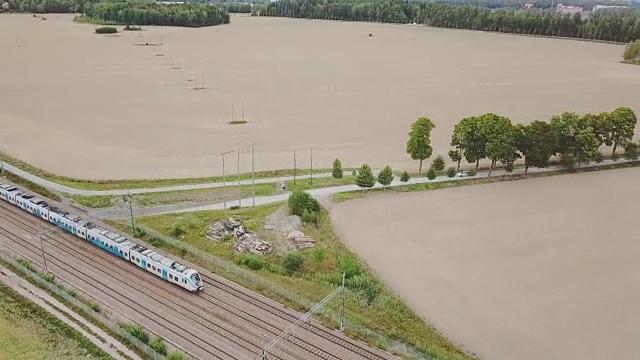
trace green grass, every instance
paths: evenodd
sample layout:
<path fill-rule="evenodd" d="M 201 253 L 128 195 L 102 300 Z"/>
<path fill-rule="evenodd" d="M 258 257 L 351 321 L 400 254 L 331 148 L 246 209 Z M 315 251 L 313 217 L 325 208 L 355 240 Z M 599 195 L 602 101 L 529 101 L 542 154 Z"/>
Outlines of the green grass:
<path fill-rule="evenodd" d="M 23 297 L 0 282 L 0 359 L 85 359 L 89 358 L 96 359 L 113 359 L 110 356 L 70 326 L 29 300 Z"/>
<path fill-rule="evenodd" d="M 275 282 L 315 301 L 319 301 L 327 295 L 340 280 L 341 271 L 347 271 L 353 276 L 347 281 L 351 291 L 347 293 L 346 306 L 347 318 L 388 337 L 411 345 L 439 359 L 471 359 L 430 326 L 424 323 L 395 293 L 380 282 L 369 268 L 345 247 L 333 230 L 329 214 L 324 210 L 319 214 L 318 227 L 305 225 L 303 231 L 316 239 L 316 248 L 299 252 L 304 259 L 300 271 L 293 274 L 283 269 L 284 254 L 275 252 L 264 256 L 238 254 L 232 247 L 233 241 L 215 242 L 206 239 L 206 229 L 211 223 L 229 216 L 243 220 L 246 226 L 260 232 L 263 219 L 283 205 L 283 203 L 231 211 L 208 211 L 180 214 L 171 214 L 137 218 L 140 223 L 170 236 L 177 226 L 182 232 L 180 240 L 219 257 L 233 261 L 255 271 L 260 276 Z M 222 272 L 200 258 L 160 241 L 144 236 L 142 240 L 195 263 L 285 304 L 301 310 L 305 309 L 269 291 Z M 350 329 L 349 334 L 393 351 L 393 345 L 372 337 L 368 337 Z M 337 300 L 327 307 L 338 313 L 340 304 Z M 131 230 L 125 224 L 111 223 L 125 232 Z M 338 325 L 325 319 L 326 323 L 331 326 Z"/>
<path fill-rule="evenodd" d="M 293 180 L 287 181 L 286 184 L 287 189 L 299 188 L 307 190 L 308 189 L 314 189 L 318 188 L 338 186 L 351 184 L 355 184 L 355 177 L 350 175 L 346 175 L 340 179 L 336 179 L 332 177 L 314 178 L 313 180 L 309 179 L 296 179 L 295 185 Z"/>
<path fill-rule="evenodd" d="M 0 152 L 0 154 L 5 162 L 32 174 L 56 183 L 77 189 L 90 190 L 134 189 L 164 187 L 191 184 L 197 184 L 217 182 L 222 182 L 223 176 L 175 179 L 147 179 L 113 180 L 94 180 L 78 179 L 57 175 L 42 169 L 36 167 L 4 153 Z M 294 176 L 294 169 L 286 169 L 282 170 L 275 170 L 255 172 L 254 176 L 257 179 Z M 310 169 L 297 169 L 295 173 L 300 176 L 310 174 Z M 237 180 L 237 174 L 233 174 L 229 173 L 226 177 L 226 181 L 230 183 Z M 240 180 L 251 180 L 251 173 L 240 173 Z M 332 169 L 314 169 L 313 173 L 329 173 Z M 345 169 L 345 173 L 350 170 Z"/>
<path fill-rule="evenodd" d="M 125 25 L 114 21 L 106 21 L 94 19 L 83 15 L 78 16 L 74 17 L 73 21 L 79 23 L 91 24 L 98 25 Z"/>
<path fill-rule="evenodd" d="M 25 189 L 33 192 L 43 196 L 44 197 L 54 200 L 59 201 L 61 200 L 60 196 L 43 187 L 32 182 L 5 171 L 4 173 L 6 180 L 7 180 Z"/>

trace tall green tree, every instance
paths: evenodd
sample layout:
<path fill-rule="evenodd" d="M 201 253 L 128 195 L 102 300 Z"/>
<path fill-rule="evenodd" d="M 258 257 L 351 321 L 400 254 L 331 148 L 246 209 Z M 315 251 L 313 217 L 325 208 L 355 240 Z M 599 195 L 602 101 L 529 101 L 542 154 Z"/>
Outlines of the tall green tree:
<path fill-rule="evenodd" d="M 635 112 L 628 107 L 619 107 L 609 114 L 609 122 L 611 123 L 609 135 L 605 144 L 609 146 L 613 145 L 612 156 L 614 156 L 619 145 L 624 147 L 631 142 L 635 134 L 635 130 L 637 123 L 637 118 Z"/>
<path fill-rule="evenodd" d="M 378 175 L 378 182 L 385 187 L 390 185 L 392 183 L 394 176 L 391 168 L 387 165 L 382 169 Z"/>
<path fill-rule="evenodd" d="M 516 125 L 515 129 L 516 145 L 517 149 L 525 160 L 525 169 L 524 173 L 527 174 L 529 167 L 533 166 L 539 168 L 545 168 L 549 166 L 550 158 L 555 154 L 557 143 L 557 137 L 552 127 L 549 123 L 542 121 L 536 120 L 531 123 L 526 125 L 520 124 Z"/>
<path fill-rule="evenodd" d="M 486 147 L 486 156 L 491 160 L 491 164 L 488 176 L 490 176 L 497 162 L 500 162 L 505 165 L 512 165 L 517 157 L 516 138 L 514 128 L 509 118 L 491 113 L 487 113 L 481 117 L 482 125 L 482 132 L 487 140 Z"/>
<path fill-rule="evenodd" d="M 419 174 L 421 174 L 422 168 L 423 160 L 428 159 L 432 154 L 433 150 L 430 137 L 431 131 L 436 127 L 431 120 L 425 117 L 420 117 L 415 123 L 411 125 L 411 130 L 409 133 L 409 139 L 407 142 L 406 152 L 410 155 L 413 160 L 419 160 Z"/>
<path fill-rule="evenodd" d="M 358 170 L 358 174 L 356 178 L 356 185 L 362 189 L 374 187 L 376 180 L 373 174 L 372 170 L 368 164 L 363 164 L 361 168 Z"/>
<path fill-rule="evenodd" d="M 486 158 L 486 151 L 487 139 L 483 130 L 483 122 L 482 118 L 473 116 L 474 117 L 464 117 L 454 128 L 454 133 L 452 137 L 452 144 L 460 149 L 462 155 L 468 163 L 476 163 L 476 169 L 478 168 L 480 160 Z"/>

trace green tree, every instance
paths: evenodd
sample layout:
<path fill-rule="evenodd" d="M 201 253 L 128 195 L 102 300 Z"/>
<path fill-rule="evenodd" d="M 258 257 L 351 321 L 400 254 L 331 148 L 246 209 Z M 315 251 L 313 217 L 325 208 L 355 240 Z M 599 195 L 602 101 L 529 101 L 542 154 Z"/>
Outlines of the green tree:
<path fill-rule="evenodd" d="M 378 182 L 385 187 L 390 185 L 393 180 L 394 176 L 391 168 L 388 165 L 383 168 L 378 175 Z"/>
<path fill-rule="evenodd" d="M 415 123 L 411 125 L 411 130 L 409 134 L 409 139 L 407 142 L 407 147 L 406 152 L 410 155 L 413 160 L 419 160 L 419 174 L 421 174 L 423 160 L 428 159 L 432 154 L 433 150 L 431 143 L 430 135 L 435 126 L 431 120 L 425 117 L 420 117 Z"/>
<path fill-rule="evenodd" d="M 488 176 L 490 176 L 497 162 L 507 165 L 513 164 L 517 157 L 517 153 L 515 131 L 510 119 L 491 113 L 487 113 L 481 117 L 482 121 L 482 132 L 487 140 L 486 147 L 486 155 L 491 160 L 491 164 Z"/>
<path fill-rule="evenodd" d="M 289 197 L 288 201 L 288 205 L 292 213 L 299 216 L 303 215 L 305 210 L 312 212 L 317 212 L 320 210 L 320 206 L 318 202 L 308 193 L 301 189 L 297 188 L 292 191 Z"/>
<path fill-rule="evenodd" d="M 545 168 L 549 166 L 550 158 L 555 152 L 557 145 L 557 137 L 552 127 L 549 123 L 542 121 L 536 120 L 531 123 L 526 125 L 519 124 L 515 126 L 516 146 L 517 150 L 521 153 L 525 161 L 525 169 L 524 173 L 527 174 L 529 167 L 533 166 L 539 168 Z"/>
<path fill-rule="evenodd" d="M 432 161 L 432 163 L 431 167 L 433 167 L 436 172 L 440 172 L 444 170 L 445 168 L 445 162 L 443 157 L 439 155 Z"/>
<path fill-rule="evenodd" d="M 631 142 L 635 134 L 635 130 L 637 123 L 637 118 L 635 112 L 631 109 L 627 107 L 619 107 L 612 112 L 609 117 L 609 121 L 611 125 L 609 135 L 605 143 L 609 146 L 613 145 L 612 156 L 614 156 L 619 145 L 624 147 Z"/>
<path fill-rule="evenodd" d="M 370 167 L 368 164 L 363 164 L 361 168 L 359 169 L 358 174 L 356 178 L 356 185 L 362 189 L 374 187 L 376 180 Z"/>
<path fill-rule="evenodd" d="M 450 158 L 453 162 L 457 163 L 457 171 L 460 171 L 460 164 L 462 159 L 462 155 L 460 151 L 456 149 L 457 150 L 449 150 L 448 154 Z"/>
<path fill-rule="evenodd" d="M 332 174 L 333 178 L 337 179 L 341 179 L 343 176 L 343 171 L 342 166 L 340 160 L 336 158 L 333 163 L 333 169 Z"/>
<path fill-rule="evenodd" d="M 592 161 L 601 162 L 602 160 L 602 154 L 599 150 L 600 143 L 598 138 L 591 127 L 587 126 L 579 129 L 575 137 L 574 147 L 572 150 L 572 155 L 578 163 L 578 168 L 582 164 L 587 164 Z"/>
<path fill-rule="evenodd" d="M 431 181 L 433 181 L 435 178 L 436 180 L 437 174 L 435 168 L 432 166 L 428 168 L 427 174 L 427 178 Z"/>
<path fill-rule="evenodd" d="M 483 119 L 480 117 L 464 117 L 454 128 L 454 133 L 452 137 L 452 145 L 455 141 L 456 146 L 460 149 L 462 155 L 468 163 L 476 163 L 476 169 L 478 168 L 480 160 L 486 157 L 486 151 L 487 139 L 483 127 Z"/>
<path fill-rule="evenodd" d="M 400 181 L 405 183 L 409 181 L 410 177 L 410 176 L 407 171 L 404 171 L 400 177 Z"/>

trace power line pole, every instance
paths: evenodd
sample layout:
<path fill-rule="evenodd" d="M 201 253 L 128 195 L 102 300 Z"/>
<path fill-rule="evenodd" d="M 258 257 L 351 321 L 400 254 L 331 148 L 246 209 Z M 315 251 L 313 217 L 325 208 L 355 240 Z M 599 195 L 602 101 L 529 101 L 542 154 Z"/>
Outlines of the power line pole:
<path fill-rule="evenodd" d="M 256 143 L 253 143 L 252 146 L 252 193 L 252 197 L 253 201 L 252 206 L 255 207 L 255 154 L 255 147 Z"/>
<path fill-rule="evenodd" d="M 219 154 L 222 158 L 222 162 L 223 182 L 223 207 L 226 211 L 226 184 L 225 165 L 225 155 L 230 153 L 234 151 L 232 150 L 226 152 L 225 153 Z"/>
<path fill-rule="evenodd" d="M 313 182 L 313 147 L 310 147 L 310 184 L 314 183 Z"/>
<path fill-rule="evenodd" d="M 129 191 L 127 198 L 128 205 L 129 207 L 130 219 L 133 233 L 135 234 L 135 226 L 133 213 L 132 202 L 132 196 L 130 192 Z"/>
<path fill-rule="evenodd" d="M 241 201 L 242 193 L 241 188 L 240 169 L 240 148 L 238 148 L 237 151 L 237 171 L 238 191 L 238 199 L 239 205 L 238 203 L 238 208 L 241 208 Z"/>
<path fill-rule="evenodd" d="M 2 155 L 0 152 L 0 173 L 3 177 L 5 175 L 4 164 L 2 157 Z"/>
<path fill-rule="evenodd" d="M 345 283 L 346 273 L 343 272 L 342 277 L 342 285 L 341 298 L 340 319 L 340 331 L 344 331 L 344 321 L 345 301 Z"/>
<path fill-rule="evenodd" d="M 295 186 L 296 183 L 296 149 L 293 150 L 294 156 L 294 177 L 293 182 Z"/>
<path fill-rule="evenodd" d="M 40 230 L 40 220 L 37 220 L 37 231 L 38 237 L 40 241 L 41 245 L 41 254 L 43 262 L 44 267 L 46 272 L 48 272 L 48 268 L 45 255 L 44 242 L 44 240 L 42 234 Z"/>

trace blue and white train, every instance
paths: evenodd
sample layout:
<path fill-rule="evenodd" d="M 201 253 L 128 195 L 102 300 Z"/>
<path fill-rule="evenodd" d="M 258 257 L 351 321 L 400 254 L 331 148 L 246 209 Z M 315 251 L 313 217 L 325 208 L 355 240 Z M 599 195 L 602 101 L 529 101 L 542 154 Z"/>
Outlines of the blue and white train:
<path fill-rule="evenodd" d="M 197 271 L 189 268 L 152 250 L 135 243 L 120 235 L 102 228 L 91 222 L 86 221 L 79 216 L 56 207 L 39 198 L 24 192 L 12 185 L 0 182 L 0 199 L 16 206 L 23 210 L 52 223 L 70 233 L 90 242 L 98 247 L 132 263 L 168 282 L 175 284 L 192 292 L 196 292 L 203 289 L 203 283 Z"/>

